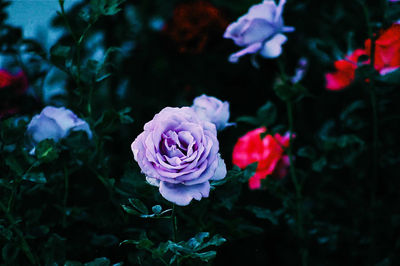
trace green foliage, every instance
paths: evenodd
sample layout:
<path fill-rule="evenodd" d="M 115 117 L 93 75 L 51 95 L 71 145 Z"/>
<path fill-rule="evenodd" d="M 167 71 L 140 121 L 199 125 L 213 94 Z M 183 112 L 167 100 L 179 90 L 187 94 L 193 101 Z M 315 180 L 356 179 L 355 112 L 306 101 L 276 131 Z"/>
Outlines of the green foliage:
<path fill-rule="evenodd" d="M 170 216 L 165 216 L 166 214 L 171 213 L 172 209 L 168 209 L 163 211 L 161 206 L 160 205 L 156 205 L 152 207 L 153 214 L 149 214 L 149 211 L 145 204 L 139 200 L 130 198 L 129 200 L 130 206 L 128 205 L 121 205 L 121 206 L 126 213 L 134 215 L 143 218 L 166 218 L 168 219 L 172 217 Z"/>
<path fill-rule="evenodd" d="M 56 144 L 54 140 L 50 139 L 45 139 L 37 144 L 35 148 L 35 154 L 40 161 L 45 162 L 50 162 L 56 160 L 59 156 L 59 149 Z"/>
<path fill-rule="evenodd" d="M 298 83 L 292 84 L 288 82 L 277 82 L 274 87 L 274 90 L 276 94 L 281 100 L 286 101 L 290 101 L 294 100 L 297 101 L 301 100 L 304 96 L 308 96 L 309 94 L 306 88 L 302 85 Z"/>
<path fill-rule="evenodd" d="M 123 0 L 91 0 L 90 5 L 93 13 L 92 16 L 92 20 L 96 20 L 100 15 L 111 16 L 116 14 L 120 11 L 121 11 L 120 5 L 125 1 Z"/>
<path fill-rule="evenodd" d="M 248 123 L 255 126 L 259 126 L 262 125 L 267 127 L 274 124 L 276 120 L 277 116 L 277 111 L 276 107 L 272 102 L 268 101 L 267 103 L 259 108 L 257 112 L 257 116 L 255 117 L 247 116 L 243 116 L 239 117 L 236 121 L 239 122 L 243 122 Z"/>
<path fill-rule="evenodd" d="M 173 265 L 176 261 L 181 262 L 188 259 L 198 259 L 204 262 L 208 262 L 216 256 L 216 251 L 207 249 L 212 246 L 218 247 L 227 241 L 226 239 L 218 235 L 215 235 L 209 239 L 209 232 L 200 232 L 187 241 L 181 241 L 176 243 L 172 241 L 162 242 L 157 246 L 147 238 L 146 234 L 142 234 L 140 240 L 126 240 L 120 243 L 122 244 L 134 244 L 139 249 L 143 249 L 151 253 L 153 258 L 161 260 L 166 265 Z"/>
<path fill-rule="evenodd" d="M 262 208 L 255 206 L 247 206 L 247 208 L 246 209 L 254 213 L 257 218 L 269 220 L 273 225 L 278 225 L 279 221 L 279 216 L 283 214 L 284 210 L 270 211 L 272 210 Z"/>

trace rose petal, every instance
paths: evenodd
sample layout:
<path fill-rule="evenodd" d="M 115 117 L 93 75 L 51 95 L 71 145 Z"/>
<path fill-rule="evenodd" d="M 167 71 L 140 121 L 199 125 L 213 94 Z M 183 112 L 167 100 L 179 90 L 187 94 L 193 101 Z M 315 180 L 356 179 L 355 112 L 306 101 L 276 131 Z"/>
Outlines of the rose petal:
<path fill-rule="evenodd" d="M 249 180 L 249 188 L 252 190 L 259 189 L 261 186 L 261 180 L 253 176 L 253 178 L 252 176 Z"/>
<path fill-rule="evenodd" d="M 212 178 L 209 179 L 212 180 L 219 180 L 224 179 L 227 173 L 226 165 L 224 161 L 221 157 L 219 153 L 218 155 L 218 166 Z"/>
<path fill-rule="evenodd" d="M 175 203 L 177 205 L 182 206 L 186 206 L 190 203 L 192 199 L 200 200 L 201 198 L 209 196 L 210 186 L 209 182 L 205 182 L 200 184 L 190 186 L 186 186 L 181 184 L 170 184 L 166 182 L 160 182 L 159 190 L 161 195 L 166 199 L 171 202 Z"/>
<path fill-rule="evenodd" d="M 29 124 L 28 123 L 27 131 L 30 135 L 35 144 L 45 139 L 52 139 L 57 142 L 60 139 L 64 136 L 64 132 L 63 130 L 53 118 L 45 116 L 44 114 L 40 114 L 34 116 Z"/>
<path fill-rule="evenodd" d="M 269 0 L 265 0 L 262 4 L 253 5 L 249 10 L 246 16 L 249 19 L 254 19 L 259 18 L 264 19 L 268 21 L 273 21 L 275 17 L 276 11 L 276 7 L 277 7 L 274 1 Z"/>
<path fill-rule="evenodd" d="M 261 42 L 271 37 L 275 32 L 279 30 L 276 26 L 277 25 L 272 24 L 266 20 L 257 18 L 255 19 L 254 19 L 249 23 L 248 28 L 243 34 L 243 44 L 246 45 L 250 45 L 252 44 Z"/>
<path fill-rule="evenodd" d="M 146 176 L 146 180 L 148 183 L 149 184 L 153 186 L 159 187 L 160 185 L 160 181 L 157 179 L 149 177 Z"/>
<path fill-rule="evenodd" d="M 281 34 L 276 34 L 273 38 L 265 43 L 260 52 L 261 55 L 266 58 L 274 58 L 278 57 L 281 53 L 282 51 L 282 47 L 280 46 L 286 42 L 287 38 L 285 35 Z"/>
<path fill-rule="evenodd" d="M 247 54 L 252 54 L 258 52 L 261 48 L 262 44 L 261 42 L 259 43 L 255 43 L 251 45 L 240 51 L 230 55 L 228 60 L 232 63 L 237 63 L 240 57 L 241 57 Z"/>

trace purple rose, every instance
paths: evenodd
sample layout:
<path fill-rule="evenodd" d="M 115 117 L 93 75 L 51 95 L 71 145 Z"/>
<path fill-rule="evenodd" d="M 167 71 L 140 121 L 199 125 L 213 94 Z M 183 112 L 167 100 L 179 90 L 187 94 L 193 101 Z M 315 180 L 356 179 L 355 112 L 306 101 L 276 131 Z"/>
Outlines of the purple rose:
<path fill-rule="evenodd" d="M 134 141 L 131 146 L 134 157 L 138 163 L 148 182 L 152 185 L 158 186 L 161 194 L 164 198 L 178 205 L 183 206 L 188 205 L 192 199 L 200 200 L 203 197 L 208 197 L 210 189 L 210 185 L 209 180 L 218 180 L 224 178 L 226 174 L 226 166 L 219 153 L 219 143 L 217 139 L 217 133 L 215 125 L 209 122 L 201 120 L 191 107 L 176 108 L 166 107 L 154 116 L 153 120 L 145 124 L 144 130 Z"/>
<path fill-rule="evenodd" d="M 264 2 L 260 4 L 254 5 L 249 9 L 248 13 L 242 16 L 235 22 L 228 26 L 224 34 L 224 38 L 230 38 L 239 46 L 245 47 L 245 49 L 233 54 L 229 57 L 229 61 L 233 63 L 237 62 L 242 55 L 259 53 L 266 58 L 274 58 L 279 56 L 282 50 L 281 45 L 286 42 L 287 38 L 281 33 L 294 31 L 294 27 L 288 27 L 284 26 L 282 15 L 284 5 L 287 0 L 281 0 L 277 6 L 273 0 L 264 0 Z"/>
<path fill-rule="evenodd" d="M 40 114 L 34 116 L 28 125 L 27 129 L 27 133 L 31 140 L 33 145 L 34 146 L 41 141 L 45 139 L 52 139 L 56 142 L 65 137 L 72 131 L 79 131 L 81 130 L 86 132 L 89 139 L 92 138 L 92 133 L 87 122 L 79 118 L 70 110 L 63 107 L 56 108 L 58 107 L 46 106 Z"/>
<path fill-rule="evenodd" d="M 223 102 L 215 97 L 208 96 L 204 94 L 195 98 L 192 107 L 199 117 L 201 119 L 212 123 L 216 125 L 217 130 L 221 130 L 228 126 L 232 125 L 232 123 L 228 123 L 229 117 L 230 116 L 229 109 L 229 104 L 227 101 Z"/>

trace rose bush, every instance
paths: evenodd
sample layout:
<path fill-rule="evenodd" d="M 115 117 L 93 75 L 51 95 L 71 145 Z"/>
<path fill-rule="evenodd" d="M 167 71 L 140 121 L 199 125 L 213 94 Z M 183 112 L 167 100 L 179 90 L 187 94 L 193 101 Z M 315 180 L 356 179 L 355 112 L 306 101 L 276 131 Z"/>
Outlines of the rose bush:
<path fill-rule="evenodd" d="M 161 194 L 164 198 L 178 205 L 183 206 L 188 205 L 192 199 L 199 200 L 204 197 L 208 197 L 210 189 L 210 185 L 209 180 L 218 180 L 224 178 L 226 174 L 226 166 L 219 153 L 219 145 L 216 128 L 214 124 L 200 119 L 193 109 L 189 107 L 175 108 L 167 107 L 157 113 L 151 121 L 145 124 L 144 130 L 132 143 L 131 148 L 135 159 L 138 163 L 148 182 L 153 185 L 158 186 Z"/>
<path fill-rule="evenodd" d="M 31 140 L 31 144 L 34 146 L 41 141 L 45 139 L 52 139 L 57 142 L 61 139 L 66 137 L 71 131 L 85 131 L 89 139 L 92 138 L 92 133 L 87 122 L 79 118 L 70 110 L 63 107 L 59 107 L 47 106 L 42 110 L 40 114 L 34 116 L 28 125 L 27 130 L 27 134 Z"/>
<path fill-rule="evenodd" d="M 285 148 L 289 147 L 290 136 L 288 132 L 282 136 L 280 134 L 270 135 L 266 135 L 262 140 L 260 134 L 266 132 L 266 128 L 262 127 L 251 131 L 242 136 L 235 145 L 232 154 L 233 164 L 243 169 L 253 163 L 258 162 L 256 172 L 249 180 L 249 189 L 257 189 L 261 187 L 261 180 L 266 178 L 269 174 L 282 179 L 287 174 L 287 170 L 290 164 L 289 157 L 283 153 Z"/>
<path fill-rule="evenodd" d="M 233 54 L 229 57 L 229 61 L 234 63 L 238 61 L 240 57 L 246 54 L 252 54 L 259 53 L 266 58 L 274 58 L 279 56 L 282 50 L 281 46 L 286 42 L 287 38 L 281 33 L 294 31 L 294 28 L 285 26 L 282 17 L 283 7 L 286 1 L 281 0 L 277 6 L 273 0 L 264 0 L 263 3 L 252 6 L 249 10 L 248 13 L 242 16 L 235 22 L 228 26 L 224 34 L 224 38 L 228 38 L 233 40 L 235 44 L 246 48 L 238 52 Z"/>

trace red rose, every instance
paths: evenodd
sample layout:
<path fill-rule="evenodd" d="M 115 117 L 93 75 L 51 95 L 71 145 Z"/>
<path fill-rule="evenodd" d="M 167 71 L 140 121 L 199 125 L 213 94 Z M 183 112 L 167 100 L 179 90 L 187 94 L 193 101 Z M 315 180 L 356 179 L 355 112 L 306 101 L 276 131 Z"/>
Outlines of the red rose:
<path fill-rule="evenodd" d="M 329 90 L 340 90 L 346 87 L 351 84 L 355 77 L 355 71 L 358 66 L 357 62 L 359 57 L 363 55 L 367 55 L 366 51 L 362 49 L 356 49 L 352 54 L 348 56 L 344 59 L 336 61 L 334 65 L 337 71 L 332 73 L 328 73 L 325 75 L 326 79 L 326 88 Z"/>
<path fill-rule="evenodd" d="M 374 66 L 376 70 L 383 74 L 387 73 L 396 69 L 400 66 L 400 23 L 395 23 L 389 28 L 383 31 L 375 42 L 375 62 Z M 371 54 L 371 41 L 369 38 L 365 43 L 366 51 L 369 57 Z"/>
<path fill-rule="evenodd" d="M 210 3 L 201 0 L 194 2 L 182 3 L 175 8 L 172 19 L 168 22 L 163 30 L 170 39 L 174 41 L 177 48 L 180 53 L 200 53 L 204 48 L 213 38 L 217 40 L 222 34 L 228 23 L 222 16 L 220 11 Z"/>
<path fill-rule="evenodd" d="M 18 98 L 22 95 L 27 91 L 28 85 L 27 79 L 24 73 L 20 72 L 14 75 L 5 70 L 0 70 L 0 118 L 17 113 L 20 109 L 18 105 Z"/>
<path fill-rule="evenodd" d="M 0 70 L 0 91 L 10 89 L 12 94 L 16 94 L 20 95 L 26 92 L 26 91 L 28 87 L 27 79 L 25 75 L 22 71 L 14 75 L 5 70 Z"/>
<path fill-rule="evenodd" d="M 249 183 L 249 189 L 258 189 L 261 185 L 261 179 L 265 179 L 269 174 L 282 179 L 287 173 L 287 169 L 289 165 L 289 157 L 284 154 L 284 149 L 289 146 L 289 135 L 288 133 L 283 136 L 276 134 L 274 136 L 270 135 L 266 135 L 262 140 L 260 134 L 266 131 L 266 127 L 262 127 L 249 132 L 240 138 L 233 149 L 233 164 L 234 164 L 243 169 L 253 163 L 258 162 L 258 164 L 255 175 L 250 178 Z"/>

